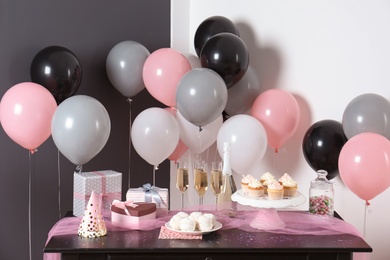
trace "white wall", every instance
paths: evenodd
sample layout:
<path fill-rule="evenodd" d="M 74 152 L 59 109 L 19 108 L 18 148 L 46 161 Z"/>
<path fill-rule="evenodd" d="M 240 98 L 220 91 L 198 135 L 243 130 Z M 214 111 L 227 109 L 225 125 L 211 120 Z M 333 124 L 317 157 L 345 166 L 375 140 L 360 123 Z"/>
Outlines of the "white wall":
<path fill-rule="evenodd" d="M 277 176 L 286 171 L 298 181 L 301 193 L 308 196 L 309 182 L 317 176 L 304 159 L 301 147 L 303 137 L 307 129 L 315 122 L 326 119 L 332 119 L 341 122 L 344 109 L 351 100 L 360 94 L 372 92 L 390 99 L 390 0 L 294 0 L 239 0 L 172 0 L 171 47 L 185 53 L 195 53 L 193 43 L 195 31 L 201 22 L 211 16 L 222 15 L 232 20 L 239 29 L 241 37 L 249 48 L 251 65 L 256 69 L 263 89 L 278 88 L 291 92 L 298 100 L 301 110 L 301 120 L 297 133 L 277 155 L 270 148 L 254 173 L 258 177 L 267 170 Z M 365 239 L 374 249 L 371 259 L 388 259 L 390 255 L 390 216 L 390 188 L 372 200 L 369 207 L 343 184 L 337 176 L 335 187 L 335 209 L 344 219 L 352 224 L 364 235 Z M 173 208 L 178 207 L 179 198 L 174 183 L 174 178 L 171 178 L 171 194 Z M 195 203 L 194 192 L 189 189 L 189 204 Z M 206 200 L 213 204 L 213 196 L 209 191 Z M 215 148 L 210 148 L 207 153 L 215 152 Z M 306 204 L 298 209 L 308 209 Z"/>

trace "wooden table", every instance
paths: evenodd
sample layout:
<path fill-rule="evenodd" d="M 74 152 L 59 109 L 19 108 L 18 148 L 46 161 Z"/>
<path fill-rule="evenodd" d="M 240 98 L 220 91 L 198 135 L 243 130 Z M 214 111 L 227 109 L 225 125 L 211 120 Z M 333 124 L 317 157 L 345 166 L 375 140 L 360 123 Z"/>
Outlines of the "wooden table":
<path fill-rule="evenodd" d="M 160 228 L 149 231 L 139 231 L 135 230 L 123 231 L 109 231 L 106 237 L 91 239 L 82 238 L 75 234 L 53 236 L 44 249 L 44 253 L 60 253 L 63 260 L 108 260 L 141 259 L 198 259 L 217 260 L 240 259 L 287 259 L 291 260 L 306 259 L 320 260 L 325 259 L 351 260 L 354 252 L 372 252 L 372 248 L 360 237 L 349 234 L 331 235 L 295 235 L 277 234 L 269 232 L 248 232 L 238 229 L 232 229 L 220 230 L 203 236 L 201 240 L 158 239 Z"/>

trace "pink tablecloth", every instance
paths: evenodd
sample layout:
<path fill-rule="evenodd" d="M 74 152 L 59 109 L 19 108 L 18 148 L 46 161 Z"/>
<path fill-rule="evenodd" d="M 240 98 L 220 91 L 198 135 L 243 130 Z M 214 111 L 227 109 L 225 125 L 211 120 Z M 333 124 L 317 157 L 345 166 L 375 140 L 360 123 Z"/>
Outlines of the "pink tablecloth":
<path fill-rule="evenodd" d="M 248 232 L 255 232 L 264 231 L 281 234 L 300 235 L 326 235 L 349 234 L 357 236 L 361 236 L 359 232 L 350 224 L 335 217 L 315 215 L 306 212 L 298 211 L 277 211 L 274 209 L 255 209 L 257 210 L 238 211 L 237 215 L 233 218 L 221 216 L 217 216 L 218 220 L 223 225 L 222 229 L 230 229 L 234 228 L 244 230 Z M 52 236 L 68 234 L 76 234 L 81 220 L 81 218 L 71 217 L 61 219 L 55 224 L 48 235 L 47 243 Z M 139 229 L 142 230 L 152 230 L 164 226 L 177 211 L 171 211 L 168 215 L 160 217 L 154 220 L 145 222 Z M 59 254 L 49 253 L 44 253 L 44 260 L 55 260 L 60 259 Z M 108 231 L 125 230 L 125 229 L 113 226 L 108 218 L 106 221 L 106 226 Z M 354 259 L 368 259 L 368 254 L 359 253 L 361 254 L 354 254 Z M 217 215 L 215 212 L 209 212 Z"/>

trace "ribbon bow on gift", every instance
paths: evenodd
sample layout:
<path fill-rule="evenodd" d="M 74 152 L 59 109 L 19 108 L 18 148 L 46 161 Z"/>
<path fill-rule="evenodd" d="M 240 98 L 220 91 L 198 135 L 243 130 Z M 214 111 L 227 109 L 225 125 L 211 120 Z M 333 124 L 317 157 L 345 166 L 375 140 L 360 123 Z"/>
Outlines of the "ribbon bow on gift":
<path fill-rule="evenodd" d="M 162 204 L 166 207 L 167 207 L 166 203 L 163 200 L 157 191 L 158 188 L 154 186 L 150 186 L 152 185 L 148 183 L 143 185 L 143 190 L 145 194 L 145 202 L 152 202 L 152 197 L 154 200 L 154 201 L 157 205 L 157 207 L 161 208 L 161 204 Z"/>
<path fill-rule="evenodd" d="M 139 205 L 133 203 L 133 201 L 127 201 L 123 202 L 118 200 L 114 200 L 112 204 L 113 205 L 118 208 L 120 208 L 124 210 L 127 215 L 130 215 L 129 210 L 128 212 L 127 206 L 130 207 L 135 208 L 139 206 Z"/>

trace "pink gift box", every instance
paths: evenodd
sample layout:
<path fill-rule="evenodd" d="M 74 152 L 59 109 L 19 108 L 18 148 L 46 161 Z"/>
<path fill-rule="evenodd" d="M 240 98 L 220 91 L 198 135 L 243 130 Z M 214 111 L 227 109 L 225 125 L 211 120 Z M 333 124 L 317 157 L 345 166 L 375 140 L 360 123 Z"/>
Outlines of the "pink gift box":
<path fill-rule="evenodd" d="M 130 201 L 123 202 L 115 200 L 111 208 L 111 221 L 114 226 L 131 229 L 139 229 L 146 225 L 148 225 L 151 223 L 150 220 L 154 220 L 156 217 L 156 203 L 136 202 L 128 202 Z"/>
<path fill-rule="evenodd" d="M 154 186 L 152 186 L 148 183 L 143 185 L 143 187 L 135 188 L 131 188 L 127 190 L 126 197 L 126 201 L 143 202 L 152 202 L 156 204 L 157 210 L 157 215 L 165 215 L 168 213 L 169 205 L 169 192 L 167 188 L 161 188 Z"/>
<path fill-rule="evenodd" d="M 73 211 L 73 215 L 77 217 L 82 216 L 85 211 L 86 207 L 92 191 L 96 192 L 102 196 L 102 215 L 107 218 L 110 214 L 110 209 L 111 205 L 114 200 L 121 200 L 122 188 L 122 173 L 110 170 L 103 170 L 105 171 L 81 172 L 74 172 L 74 184 Z"/>

